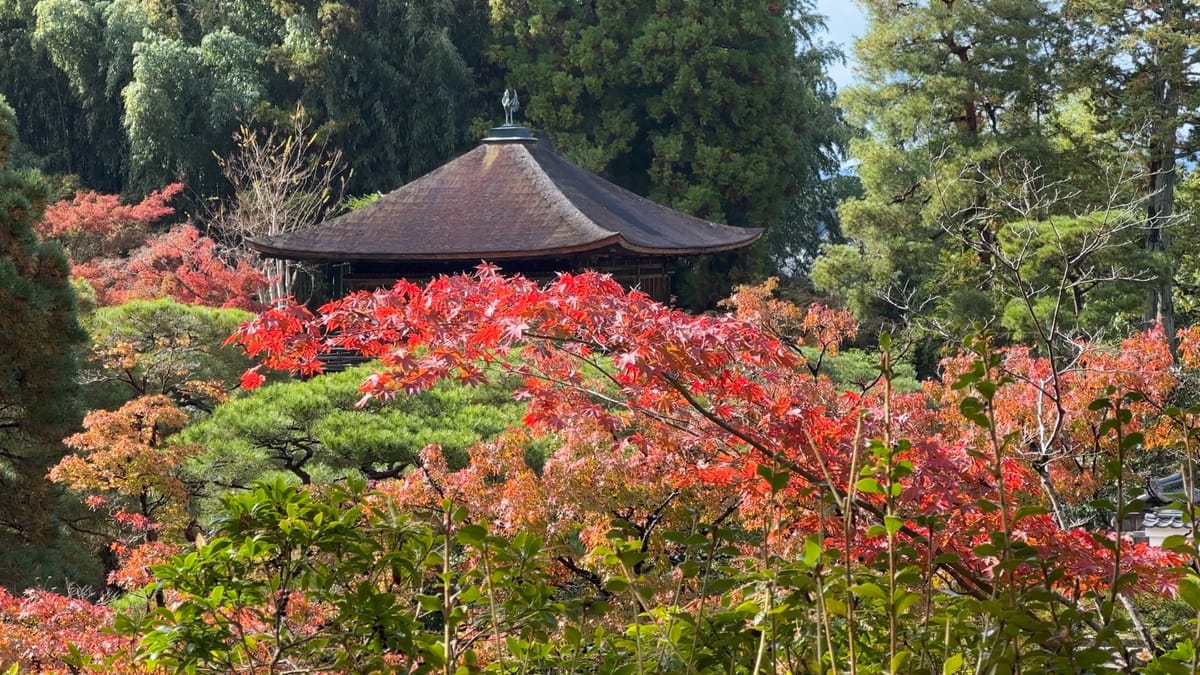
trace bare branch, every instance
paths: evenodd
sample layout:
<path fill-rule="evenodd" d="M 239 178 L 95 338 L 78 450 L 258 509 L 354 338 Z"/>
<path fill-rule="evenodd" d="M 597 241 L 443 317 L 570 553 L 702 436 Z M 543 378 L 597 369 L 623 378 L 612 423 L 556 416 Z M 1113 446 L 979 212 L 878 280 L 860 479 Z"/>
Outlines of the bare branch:
<path fill-rule="evenodd" d="M 235 195 L 210 218 L 209 225 L 226 244 L 236 248 L 245 248 L 246 239 L 275 235 L 308 229 L 322 222 L 340 206 L 348 173 L 343 169 L 341 150 L 328 150 L 318 135 L 309 129 L 307 116 L 302 108 L 297 108 L 290 121 L 290 127 L 261 132 L 244 127 L 235 135 L 238 149 L 234 155 L 220 160 L 222 172 L 233 187 Z M 272 303 L 295 294 L 297 280 L 304 271 L 298 264 L 287 261 L 262 259 L 258 266 L 270 280 L 265 301 Z"/>

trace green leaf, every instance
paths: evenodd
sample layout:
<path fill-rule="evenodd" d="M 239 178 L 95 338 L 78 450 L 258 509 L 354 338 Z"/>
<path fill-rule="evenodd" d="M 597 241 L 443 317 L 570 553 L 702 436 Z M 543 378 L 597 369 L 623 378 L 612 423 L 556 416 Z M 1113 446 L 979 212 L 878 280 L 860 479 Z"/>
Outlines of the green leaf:
<path fill-rule="evenodd" d="M 986 409 L 984 404 L 978 399 L 970 396 L 963 399 L 959 405 L 959 411 L 962 416 L 979 426 L 987 428 L 990 424 L 984 412 Z"/>
<path fill-rule="evenodd" d="M 1022 506 L 1015 511 L 1013 518 L 1013 522 L 1015 523 L 1027 517 L 1044 515 L 1048 512 L 1047 509 L 1039 505 L 1029 505 L 1027 506 Z"/>
<path fill-rule="evenodd" d="M 868 477 L 858 480 L 855 484 L 856 491 L 868 494 L 874 494 L 883 495 L 884 491 L 877 479 Z"/>
<path fill-rule="evenodd" d="M 957 672 L 962 668 L 964 661 L 964 657 L 962 653 L 956 653 L 947 658 L 943 664 L 942 671 L 943 675 L 952 675 Z"/>
<path fill-rule="evenodd" d="M 475 524 L 461 526 L 455 536 L 459 542 L 468 545 L 478 546 L 483 543 L 487 535 L 487 529 L 481 525 Z"/>
<path fill-rule="evenodd" d="M 770 466 L 765 464 L 759 464 L 756 468 L 757 474 L 766 480 L 770 486 L 772 494 L 776 494 L 782 490 L 787 486 L 790 479 L 790 473 L 784 470 L 776 471 Z"/>
<path fill-rule="evenodd" d="M 1200 581 L 1194 576 L 1187 576 L 1180 580 L 1177 587 L 1177 593 L 1178 597 L 1188 604 L 1194 610 L 1200 611 Z"/>
<path fill-rule="evenodd" d="M 470 604 L 479 600 L 482 596 L 480 588 L 475 585 L 469 585 L 461 590 L 457 595 L 457 599 L 461 602 Z"/>
<path fill-rule="evenodd" d="M 1133 431 L 1126 434 L 1121 443 L 1122 450 L 1130 450 L 1135 449 L 1142 445 L 1146 441 L 1143 432 Z"/>
<path fill-rule="evenodd" d="M 1196 547 L 1190 543 L 1185 535 L 1171 535 L 1165 538 L 1162 543 L 1162 549 L 1186 555 L 1194 555 L 1196 552 Z"/>
<path fill-rule="evenodd" d="M 864 583 L 853 585 L 848 589 L 856 596 L 863 599 L 875 599 L 885 601 L 887 600 L 887 594 L 879 585 L 872 582 L 864 582 Z"/>
<path fill-rule="evenodd" d="M 902 614 L 915 604 L 921 600 L 922 596 L 920 593 L 909 591 L 898 592 L 894 602 L 894 611 L 897 615 Z"/>
<path fill-rule="evenodd" d="M 805 539 L 804 548 L 804 553 L 803 558 L 806 565 L 811 568 L 816 566 L 817 562 L 820 558 L 822 550 L 820 544 L 813 538 Z"/>
<path fill-rule="evenodd" d="M 623 577 L 610 577 L 604 584 L 605 590 L 611 593 L 618 594 L 623 592 L 629 588 L 630 584 L 629 580 Z"/>
<path fill-rule="evenodd" d="M 427 612 L 436 613 L 441 612 L 443 608 L 442 598 L 440 595 L 418 594 L 417 597 L 418 603 L 422 610 Z"/>
<path fill-rule="evenodd" d="M 889 535 L 893 535 L 900 531 L 905 525 L 905 520 L 901 518 L 891 515 L 885 515 L 884 517 L 886 530 Z"/>

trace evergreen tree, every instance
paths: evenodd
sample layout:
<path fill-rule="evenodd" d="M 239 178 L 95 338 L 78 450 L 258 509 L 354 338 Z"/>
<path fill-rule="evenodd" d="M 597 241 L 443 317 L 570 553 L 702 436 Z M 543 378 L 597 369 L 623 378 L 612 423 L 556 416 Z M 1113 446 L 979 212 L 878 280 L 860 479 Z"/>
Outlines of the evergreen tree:
<path fill-rule="evenodd" d="M 89 410 L 101 409 L 114 410 L 136 397 L 164 395 L 188 413 L 208 412 L 238 386 L 238 378 L 251 362 L 233 348 L 224 345 L 225 340 L 253 315 L 243 310 L 183 304 L 165 297 L 153 301 L 137 300 L 97 310 L 84 321 L 94 343 L 84 369 L 81 397 Z"/>
<path fill-rule="evenodd" d="M 0 585 L 22 588 L 40 578 L 44 586 L 61 584 L 70 562 L 63 552 L 55 517 L 56 494 L 46 479 L 47 471 L 65 454 L 60 440 L 78 425 L 80 416 L 74 400 L 78 350 L 86 337 L 75 318 L 74 295 L 68 279 L 69 267 L 60 248 L 37 242 L 33 229 L 45 205 L 45 189 L 37 175 L 5 168 L 16 133 L 15 114 L 0 98 L 0 308 L 0 455 Z"/>
<path fill-rule="evenodd" d="M 123 191 L 142 194 L 180 178 L 199 194 L 213 194 L 222 182 L 214 156 L 232 149 L 232 136 L 242 116 L 247 116 L 267 95 L 266 45 L 280 34 L 264 2 L 228 3 L 220 0 L 190 4 L 133 0 L 42 0 L 36 4 L 33 42 L 67 79 L 84 108 L 93 151 L 106 158 L 108 171 L 104 181 L 87 180 L 87 185 L 112 191 L 114 182 Z"/>
<path fill-rule="evenodd" d="M 843 99 L 852 122 L 868 131 L 850 144 L 865 191 L 861 198 L 849 200 L 840 209 L 842 229 L 852 243 L 828 247 L 813 269 L 817 287 L 844 297 L 859 317 L 871 321 L 915 320 L 950 335 L 960 335 L 974 322 L 1001 322 L 1013 335 L 1051 334 L 1076 328 L 1105 329 L 1141 313 L 1139 282 L 1156 263 L 1129 246 L 1134 228 L 1123 209 L 1125 185 L 1107 179 L 1120 159 L 1094 143 L 1095 126 L 1077 92 L 1063 86 L 1063 55 L 1072 47 L 1059 15 L 1043 0 L 957 0 L 909 3 L 864 0 L 869 19 L 868 33 L 856 44 L 863 84 L 846 92 Z M 1101 302 L 1087 312 L 1086 303 Z"/>
<path fill-rule="evenodd" d="M 469 449 L 478 441 L 490 439 L 520 420 L 526 409 L 523 403 L 514 400 L 512 381 L 478 387 L 444 384 L 420 394 L 399 396 L 385 404 L 363 404 L 360 384 L 370 365 L 338 373 L 331 373 L 303 381 L 287 381 L 267 386 L 218 406 L 210 417 L 188 427 L 175 440 L 205 448 L 188 462 L 192 481 L 217 495 L 221 486 L 241 486 L 265 477 L 283 477 L 293 481 L 321 483 L 359 476 L 371 479 L 401 476 L 417 463 L 422 450 L 431 444 L 439 447 L 455 468 L 466 464 Z M 528 449 L 530 462 L 540 468 L 544 448 L 534 444 Z"/>
<path fill-rule="evenodd" d="M 286 122 L 298 105 L 305 107 L 332 148 L 344 150 L 350 167 L 350 190 L 360 192 L 392 188 L 437 166 L 471 140 L 468 130 L 478 100 L 471 66 L 479 63 L 488 23 L 481 2 L 470 0 L 413 3 L 400 1 L 327 3 L 214 0 L 187 3 L 158 0 L 42 0 L 36 4 L 31 45 L 44 51 L 86 110 L 89 131 L 126 193 L 141 194 L 178 179 L 202 197 L 227 190 L 215 157 L 231 155 L 234 135 L 241 125 L 267 126 Z M 474 51 L 466 59 L 455 41 Z"/>
<path fill-rule="evenodd" d="M 1144 245 L 1149 252 L 1169 252 L 1170 231 L 1176 220 L 1176 203 L 1181 163 L 1195 160 L 1200 147 L 1194 130 L 1200 114 L 1200 6 L 1189 0 L 1070 0 L 1063 5 L 1074 28 L 1074 81 L 1092 93 L 1088 100 L 1102 130 L 1111 133 L 1106 140 L 1132 148 L 1146 176 L 1139 187 L 1143 197 Z M 1164 269 L 1148 290 L 1147 321 L 1162 323 L 1168 336 L 1174 339 L 1174 307 L 1171 269 Z"/>
<path fill-rule="evenodd" d="M 1025 140 L 1030 155 L 1044 157 L 1045 151 L 1033 123 L 1049 104 L 1039 86 L 1047 81 L 1046 64 L 1037 58 L 1035 42 L 1048 17 L 1038 1 L 897 3 L 867 0 L 868 31 L 856 46 L 862 84 L 842 94 L 852 124 L 869 129 L 869 136 L 851 141 L 851 154 L 857 159 L 865 195 L 842 206 L 842 228 L 856 244 L 831 248 L 813 271 L 818 286 L 846 297 L 860 318 L 897 315 L 885 298 L 896 291 L 925 295 L 941 285 L 936 272 L 957 272 L 955 282 L 966 288 L 978 288 L 978 260 L 963 256 L 942 228 L 968 222 L 971 206 L 984 207 L 981 196 L 968 189 L 950 190 L 971 162 L 995 162 L 1003 152 Z M 993 308 L 983 305 L 974 316 L 989 315 Z"/>
<path fill-rule="evenodd" d="M 87 184 L 110 190 L 118 189 L 123 152 L 116 152 L 94 133 L 99 131 L 66 74 L 54 66 L 45 48 L 34 40 L 35 2 L 28 0 L 0 0 L 0 64 L 0 96 L 4 96 L 22 122 L 19 157 L 15 157 L 16 164 L 33 164 L 43 171 L 79 175 Z M 114 137 L 119 148 L 121 136 L 118 132 Z"/>
<path fill-rule="evenodd" d="M 771 226 L 780 223 L 790 205 L 799 207 L 787 221 L 792 227 L 814 231 L 831 209 L 794 200 L 797 194 L 810 195 L 823 178 L 836 172 L 845 129 L 832 103 L 832 89 L 824 70 L 836 53 L 818 44 L 811 36 L 821 25 L 809 2 L 797 0 L 782 3 L 684 0 L 629 1 L 621 0 L 565 4 L 548 0 L 508 0 L 493 4 L 497 32 L 494 56 L 507 70 L 508 83 L 519 91 L 531 122 L 549 133 L 560 149 L 582 165 L 656 201 L 705 218 L 741 226 Z M 783 233 L 773 239 L 777 261 L 802 254 L 804 237 Z"/>
<path fill-rule="evenodd" d="M 341 151 L 350 170 L 348 189 L 352 194 L 390 190 L 433 169 L 477 140 L 468 130 L 480 103 L 470 64 L 455 40 L 477 51 L 487 31 L 486 17 L 477 10 L 481 2 L 383 0 L 379 2 L 328 2 L 323 4 L 286 0 L 272 5 L 285 24 L 285 36 L 271 51 L 271 57 L 301 89 L 296 96 L 316 122 L 325 124 L 330 148 Z M 293 108 L 276 104 L 283 113 Z"/>
<path fill-rule="evenodd" d="M 1173 226 L 1170 248 L 1172 260 L 1176 267 L 1172 279 L 1174 290 L 1173 297 L 1177 326 L 1188 326 L 1200 323 L 1200 228 L 1200 185 L 1200 173 L 1193 168 L 1181 173 L 1175 207 L 1178 212 L 1190 215 Z"/>

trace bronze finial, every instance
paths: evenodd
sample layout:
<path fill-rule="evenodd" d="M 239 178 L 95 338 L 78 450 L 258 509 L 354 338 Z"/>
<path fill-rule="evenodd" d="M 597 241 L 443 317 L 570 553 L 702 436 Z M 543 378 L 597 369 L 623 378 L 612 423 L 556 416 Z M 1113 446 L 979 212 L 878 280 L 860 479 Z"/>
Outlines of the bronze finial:
<path fill-rule="evenodd" d="M 515 90 L 510 90 L 506 88 L 502 100 L 502 105 L 505 112 L 505 125 L 510 126 L 514 125 L 513 118 L 513 114 L 520 109 L 520 103 L 517 94 Z"/>

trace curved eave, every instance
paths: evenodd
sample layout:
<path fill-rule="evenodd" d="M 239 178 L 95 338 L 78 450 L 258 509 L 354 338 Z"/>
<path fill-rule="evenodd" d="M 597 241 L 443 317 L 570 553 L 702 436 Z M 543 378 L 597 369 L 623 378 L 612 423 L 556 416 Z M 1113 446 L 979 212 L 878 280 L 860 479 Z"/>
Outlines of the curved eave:
<path fill-rule="evenodd" d="M 620 237 L 622 247 L 632 252 L 648 255 L 668 256 L 677 255 L 697 255 L 730 251 L 739 249 L 749 246 L 759 239 L 765 231 L 761 228 L 744 228 L 748 236 L 745 239 L 717 245 L 702 247 L 678 248 L 660 248 L 640 246 L 628 241 L 624 237 Z"/>
<path fill-rule="evenodd" d="M 336 251 L 310 251 L 290 249 L 274 245 L 267 241 L 250 238 L 246 240 L 249 247 L 269 258 L 315 262 L 378 262 L 461 261 L 530 259 L 552 258 L 617 248 L 639 255 L 667 257 L 681 255 L 695 255 L 724 252 L 743 248 L 757 241 L 763 234 L 762 228 L 746 228 L 747 237 L 742 240 L 714 246 L 682 248 L 657 248 L 637 245 L 617 234 L 576 246 L 503 251 L 437 252 L 375 253 Z"/>
<path fill-rule="evenodd" d="M 467 261 L 534 258 L 551 258 L 605 249 L 620 244 L 620 235 L 614 235 L 576 246 L 552 248 L 537 250 L 500 251 L 374 253 L 370 252 L 324 251 L 301 251 L 276 246 L 264 241 L 247 239 L 247 244 L 253 249 L 270 258 L 319 262 L 403 262 L 426 261 Z"/>

